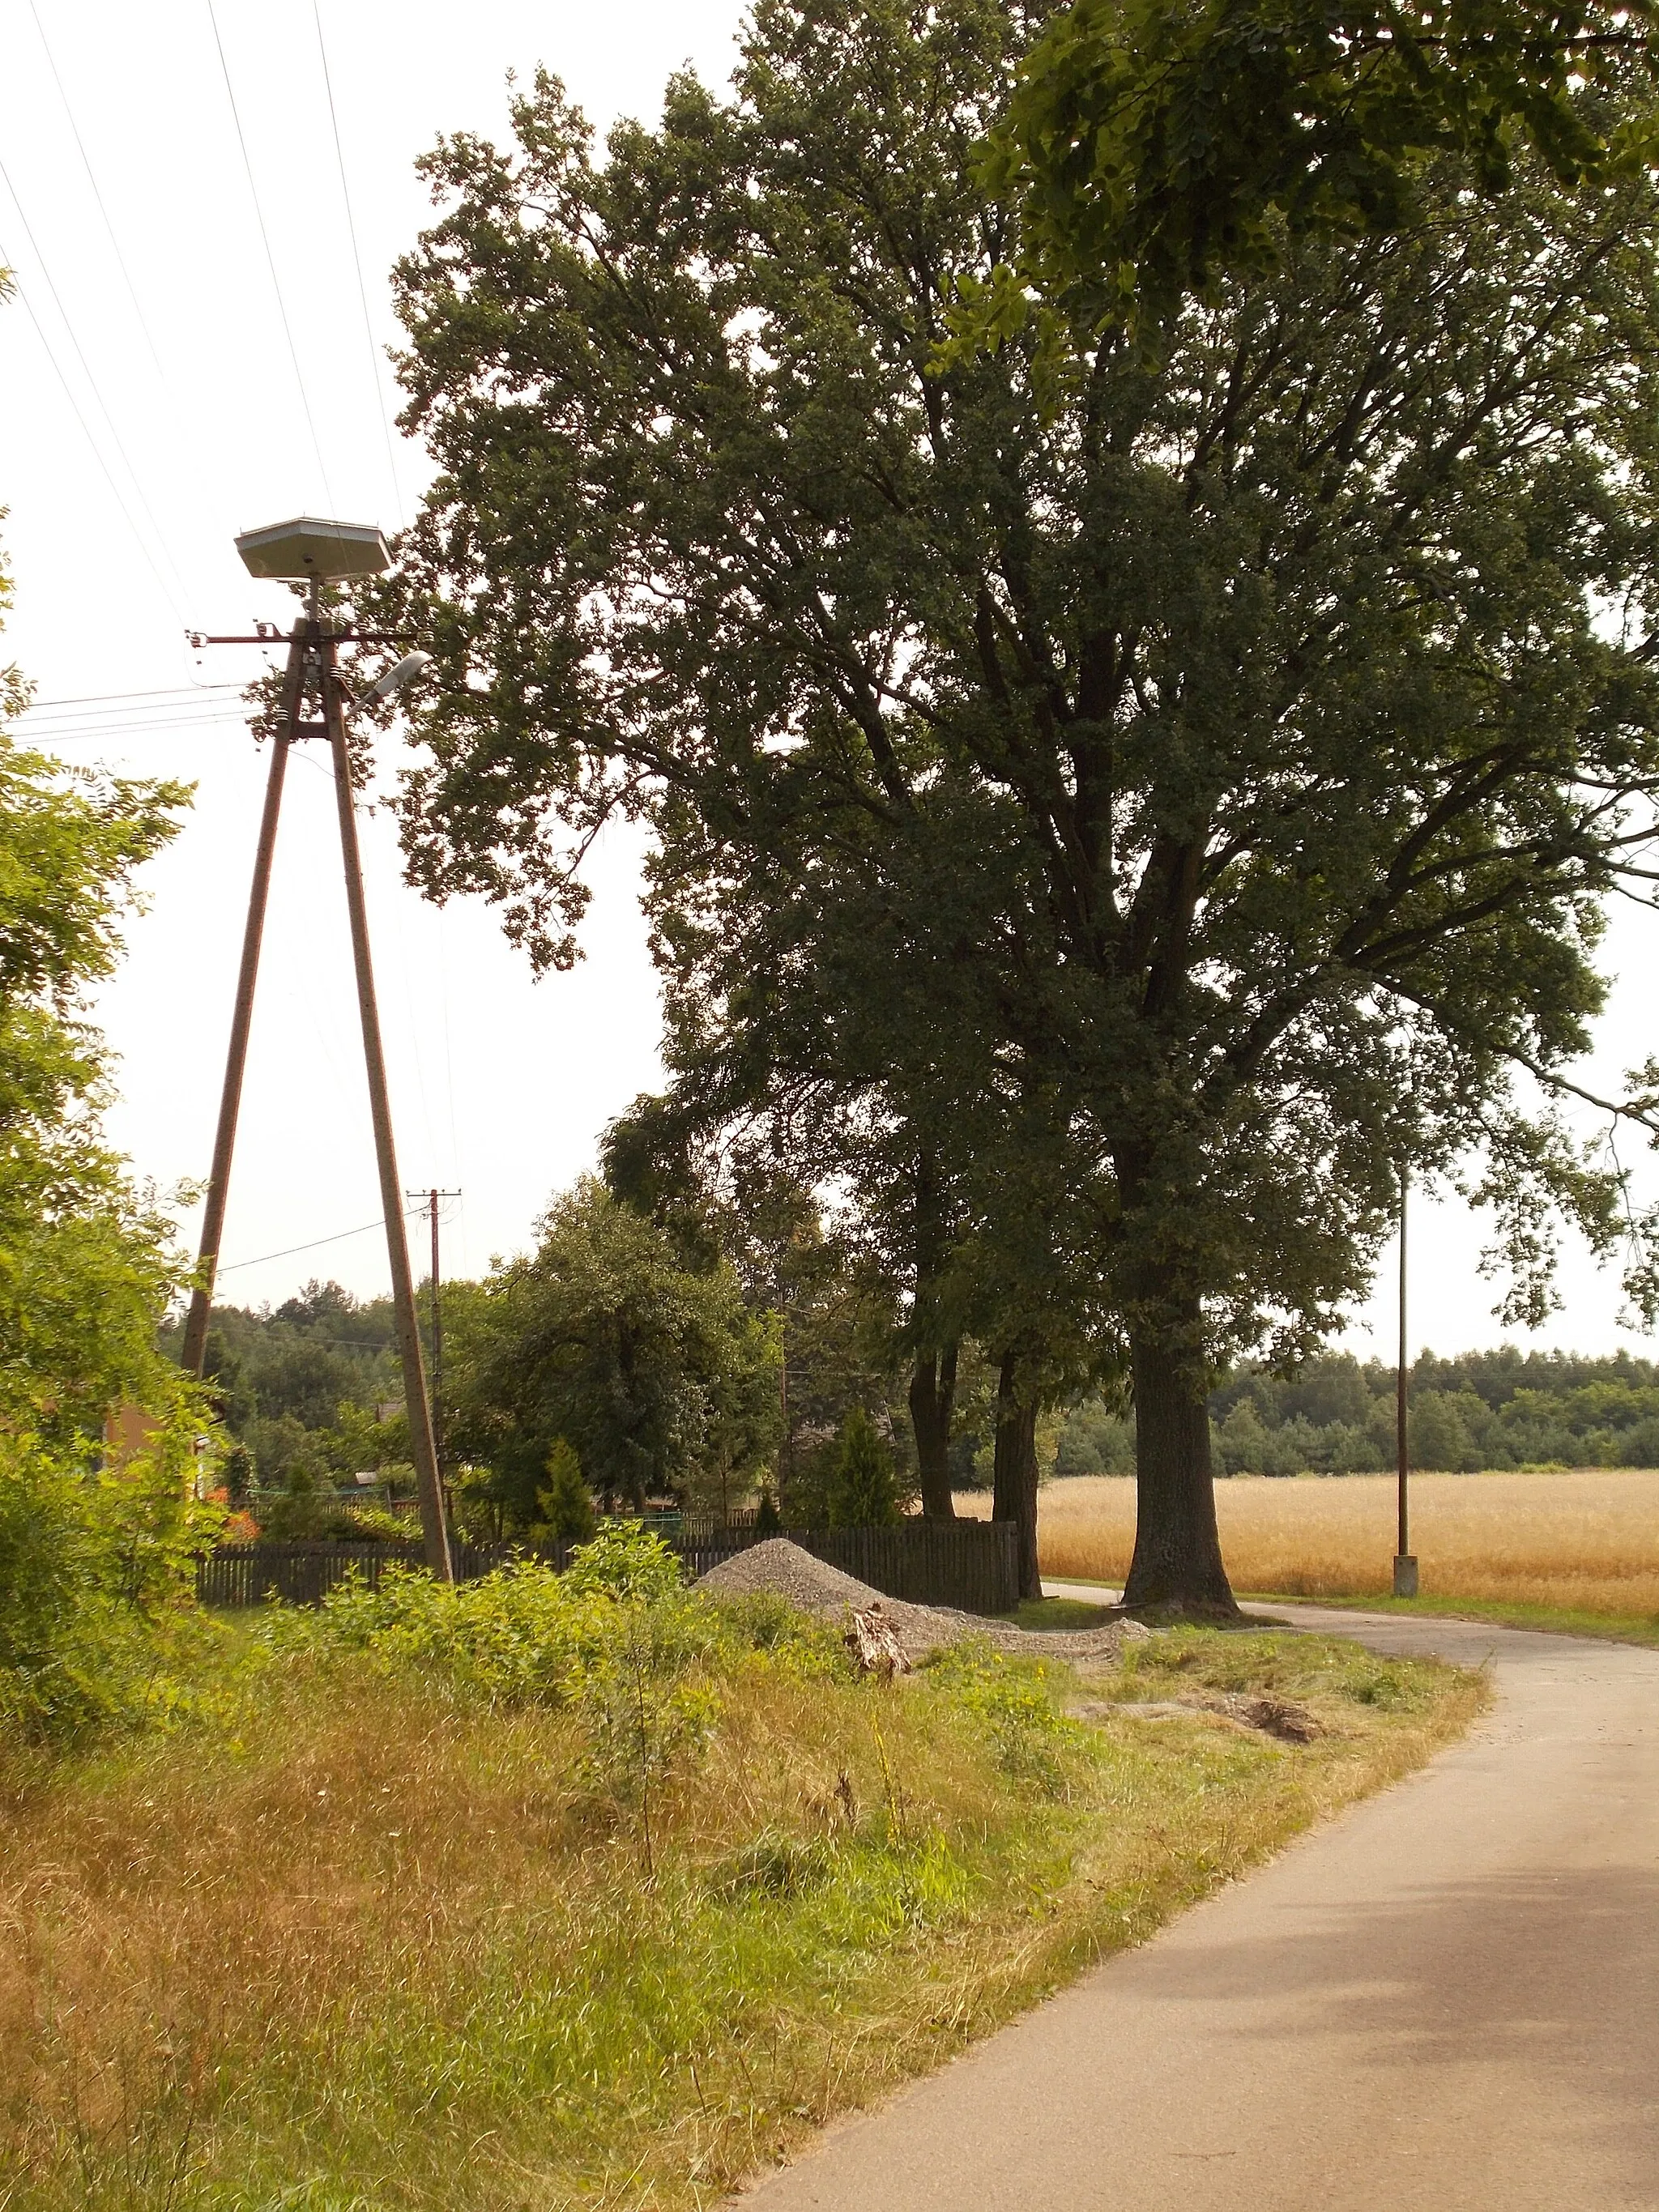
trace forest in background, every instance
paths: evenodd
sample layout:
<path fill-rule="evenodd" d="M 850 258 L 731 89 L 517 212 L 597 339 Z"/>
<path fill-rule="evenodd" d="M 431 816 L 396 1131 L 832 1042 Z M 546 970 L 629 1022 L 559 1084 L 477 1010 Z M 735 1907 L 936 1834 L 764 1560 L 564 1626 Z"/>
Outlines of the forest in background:
<path fill-rule="evenodd" d="M 308 1494 L 349 1485 L 356 1472 L 400 1463 L 405 1449 L 390 1298 L 358 1300 L 336 1283 L 313 1281 L 277 1307 L 217 1309 L 208 1359 L 229 1429 L 241 1448 L 241 1487 Z M 1448 1358 L 1421 1352 L 1408 1376 L 1412 1463 L 1450 1473 L 1526 1467 L 1659 1466 L 1659 1364 L 1625 1353 L 1596 1357 L 1506 1347 Z M 811 1515 L 823 1452 L 854 1410 L 868 1410 L 892 1453 L 901 1493 L 915 1494 L 915 1457 L 900 1370 L 879 1357 L 879 1337 L 850 1285 L 795 1318 L 788 1352 L 789 1422 L 733 1471 L 721 1498 L 694 1467 L 667 1468 L 652 1490 L 714 1511 L 748 1504 L 757 1480 L 782 1475 L 783 1503 Z M 1393 1366 L 1335 1352 L 1314 1358 L 1289 1376 L 1243 1366 L 1216 1387 L 1209 1400 L 1217 1468 L 1226 1475 L 1343 1474 L 1384 1470 L 1395 1465 L 1395 1377 Z M 1044 1474 L 1051 1480 L 1134 1472 L 1133 1419 L 1095 1394 L 1083 1394 L 1044 1422 L 1037 1443 Z M 951 1445 L 952 1480 L 960 1490 L 990 1486 L 995 1376 L 970 1351 L 963 1365 L 960 1421 Z M 452 1377 L 477 1427 L 477 1389 L 453 1366 L 465 1340 L 452 1352 Z M 445 1288 L 458 1311 L 479 1286 L 459 1282 Z"/>

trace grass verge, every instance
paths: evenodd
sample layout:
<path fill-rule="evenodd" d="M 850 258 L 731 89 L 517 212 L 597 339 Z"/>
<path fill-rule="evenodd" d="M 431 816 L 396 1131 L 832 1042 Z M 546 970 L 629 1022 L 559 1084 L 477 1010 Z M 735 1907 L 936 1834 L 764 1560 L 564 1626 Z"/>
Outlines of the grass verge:
<path fill-rule="evenodd" d="M 1426 1595 L 1410 1600 L 1387 1595 L 1324 1595 L 1313 1599 L 1270 1592 L 1241 1594 L 1242 1603 L 1312 1604 L 1342 1610 L 1482 1621 L 1504 1626 L 1659 1648 L 1659 1618 L 1516 1601 Z"/>
<path fill-rule="evenodd" d="M 73 1758 L 14 1765 L 0 1793 L 0 2206 L 29 2212 L 549 2212 L 563 2206 L 701 2206 L 831 2116 L 938 2063 L 1103 1954 L 1133 1942 L 1312 1822 L 1416 1765 L 1465 1728 L 1486 1695 L 1479 1677 L 1316 1638 L 1181 1631 L 1155 1637 L 1085 1678 L 966 1647 L 890 1686 L 852 1674 L 834 1635 L 773 1604 L 570 1597 L 530 1572 L 471 1592 L 356 1600 L 257 1636 L 167 1733 Z M 1267 1692 L 1311 1717 L 1310 1741 L 1280 1742 L 1223 1709 L 1243 1692 Z M 1196 1698 L 1216 1707 L 1140 1718 L 1133 1706 Z"/>
<path fill-rule="evenodd" d="M 1085 1631 L 1103 1626 L 1117 1617 L 1113 1610 L 1101 1604 L 1062 1597 L 1045 1596 L 1036 1600 L 1024 1600 L 1012 1612 L 1000 1617 L 1023 1629 L 1040 1632 L 1060 1632 Z"/>

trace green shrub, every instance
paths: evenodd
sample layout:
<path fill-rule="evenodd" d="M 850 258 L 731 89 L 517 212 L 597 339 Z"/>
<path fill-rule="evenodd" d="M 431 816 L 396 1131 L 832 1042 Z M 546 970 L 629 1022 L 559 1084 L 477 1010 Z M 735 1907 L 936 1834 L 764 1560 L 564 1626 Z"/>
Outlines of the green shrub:
<path fill-rule="evenodd" d="M 165 1425 L 119 1470 L 100 1473 L 26 1432 L 0 1431 L 0 1738 L 9 1730 L 35 1740 L 79 1738 L 112 1723 L 137 1722 L 175 1702 L 163 1662 L 173 1627 L 193 1590 L 193 1553 L 216 1533 L 222 1514 L 193 1498 L 194 1462 L 188 1422 L 176 1420 Z"/>
<path fill-rule="evenodd" d="M 538 1491 L 537 1500 L 540 1518 L 534 1533 L 584 1545 L 594 1539 L 597 1525 L 591 1493 L 582 1474 L 577 1452 L 565 1438 L 558 1437 L 550 1448 L 545 1459 L 546 1480 Z"/>
<path fill-rule="evenodd" d="M 649 1671 L 655 1674 L 677 1673 L 720 1639 L 720 1617 L 684 1592 L 677 1555 L 635 1522 L 604 1528 L 562 1575 L 539 1561 L 525 1560 L 471 1582 L 446 1587 L 416 1569 L 389 1569 L 374 1591 L 356 1579 L 337 1589 L 316 1608 L 275 1607 L 259 1632 L 271 1652 L 365 1652 L 384 1667 L 416 1667 L 492 1703 L 567 1705 L 603 1688 L 629 1651 L 628 1664 L 638 1671 L 637 1615 L 649 1615 Z"/>
<path fill-rule="evenodd" d="M 409 1542 L 419 1537 L 418 1525 L 402 1519 L 385 1505 L 347 1498 L 327 1510 L 322 1517 L 320 1533 L 327 1540 L 351 1542 Z"/>
<path fill-rule="evenodd" d="M 638 1522 L 611 1522 L 574 1553 L 565 1580 L 573 1592 L 659 1603 L 680 1594 L 684 1587 L 679 1558 L 672 1548 Z"/>
<path fill-rule="evenodd" d="M 900 1516 L 891 1456 L 866 1412 L 854 1408 L 843 1423 L 829 1497 L 830 1526 L 836 1527 L 884 1527 L 896 1524 Z"/>

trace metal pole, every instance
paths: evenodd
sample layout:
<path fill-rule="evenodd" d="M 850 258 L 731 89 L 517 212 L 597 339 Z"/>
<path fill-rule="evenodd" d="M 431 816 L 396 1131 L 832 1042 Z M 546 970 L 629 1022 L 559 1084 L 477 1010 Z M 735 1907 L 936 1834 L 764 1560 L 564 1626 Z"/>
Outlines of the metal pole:
<path fill-rule="evenodd" d="M 343 865 L 365 1054 L 388 1248 L 395 1316 L 427 1565 L 440 1580 L 452 1582 L 453 1574 L 408 1251 L 403 1189 L 398 1172 L 374 977 L 357 836 L 344 705 L 334 664 L 334 640 L 325 636 L 320 641 L 323 714 L 332 750 Z"/>
<path fill-rule="evenodd" d="M 1408 1171 L 1402 1164 L 1400 1172 L 1399 1219 L 1399 1275 L 1398 1295 L 1399 1323 L 1396 1379 L 1397 1544 L 1394 1566 L 1394 1595 L 1414 1598 L 1418 1594 L 1418 1564 L 1409 1549 L 1408 1517 L 1407 1316 L 1407 1226 Z"/>
<path fill-rule="evenodd" d="M 184 1335 L 181 1364 L 186 1373 L 202 1374 L 238 1121 L 285 771 L 301 695 L 304 662 L 303 623 L 297 623 L 291 641 L 283 690 L 283 712 L 273 737 L 263 812 L 256 851 L 219 1115 L 198 1254 L 198 1283 L 192 1294 Z"/>

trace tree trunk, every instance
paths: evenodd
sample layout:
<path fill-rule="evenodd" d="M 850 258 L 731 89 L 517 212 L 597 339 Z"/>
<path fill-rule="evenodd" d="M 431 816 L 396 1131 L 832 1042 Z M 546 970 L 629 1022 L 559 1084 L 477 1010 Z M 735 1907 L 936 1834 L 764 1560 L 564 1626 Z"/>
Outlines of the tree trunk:
<path fill-rule="evenodd" d="M 1037 1469 L 1035 1438 L 1037 1408 L 1035 1396 L 1022 1403 L 1018 1390 L 1018 1355 L 1006 1352 L 1000 1361 L 994 1443 L 993 1518 L 1015 1522 L 1018 1531 L 1018 1585 L 1021 1599 L 1042 1597 L 1036 1543 Z"/>
<path fill-rule="evenodd" d="M 919 1353 L 915 1360 L 908 1391 L 908 1402 L 916 1444 L 923 1516 L 928 1519 L 953 1519 L 954 1512 L 948 1454 L 957 1362 L 957 1348 L 953 1343 L 940 1352 Z"/>
<path fill-rule="evenodd" d="M 1137 1532 L 1124 1602 L 1131 1608 L 1166 1610 L 1210 1619 L 1239 1617 L 1222 1559 L 1216 1519 L 1206 1395 L 1202 1373 L 1181 1343 L 1189 1330 L 1178 1327 L 1167 1333 L 1139 1328 L 1132 1331 L 1131 1349 L 1137 1436 Z"/>

